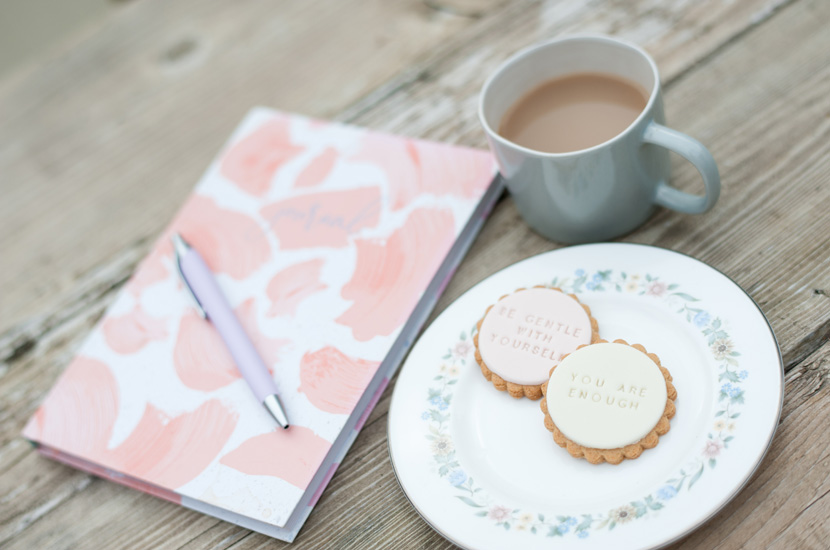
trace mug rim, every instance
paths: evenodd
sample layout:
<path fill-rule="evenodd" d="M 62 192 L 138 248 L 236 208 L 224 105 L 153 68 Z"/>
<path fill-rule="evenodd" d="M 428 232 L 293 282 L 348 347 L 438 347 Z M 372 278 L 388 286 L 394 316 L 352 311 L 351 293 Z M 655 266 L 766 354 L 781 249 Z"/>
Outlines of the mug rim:
<path fill-rule="evenodd" d="M 660 86 L 659 71 L 653 58 L 640 46 L 622 39 L 601 34 L 584 33 L 563 36 L 535 44 L 518 51 L 500 64 L 486 80 L 479 95 L 478 115 L 482 125 L 489 136 L 504 146 L 514 148 L 525 154 L 543 158 L 563 158 L 587 153 L 611 145 L 633 131 L 652 109 L 657 97 Z M 558 153 L 546 152 L 528 148 L 505 138 L 491 127 L 484 113 L 484 104 L 490 88 L 495 80 L 509 67 L 518 61 L 552 45 L 572 41 L 597 41 L 628 48 L 636 52 L 648 63 L 653 75 L 653 83 L 647 103 L 635 120 L 631 122 L 629 126 L 613 137 L 596 145 L 586 148 L 568 152 Z"/>

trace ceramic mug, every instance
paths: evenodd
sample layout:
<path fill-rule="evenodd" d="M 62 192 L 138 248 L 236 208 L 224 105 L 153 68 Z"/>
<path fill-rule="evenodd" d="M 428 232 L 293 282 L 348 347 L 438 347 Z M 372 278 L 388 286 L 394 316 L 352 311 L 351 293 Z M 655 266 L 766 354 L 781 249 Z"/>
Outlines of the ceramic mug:
<path fill-rule="evenodd" d="M 611 239 L 631 231 L 645 222 L 659 205 L 685 213 L 695 214 L 709 211 L 720 196 L 720 177 L 713 157 L 701 143 L 686 135 L 666 127 L 658 69 L 652 58 L 638 46 L 606 36 L 582 35 L 557 39 L 525 49 L 506 61 L 485 83 L 480 97 L 479 115 L 502 175 L 521 215 L 534 230 L 551 239 L 565 243 L 576 243 Z M 650 92 L 646 107 L 630 126 L 610 140 L 590 148 L 567 153 L 547 153 L 525 148 L 502 137 L 497 131 L 503 116 L 524 94 L 543 82 L 561 76 L 582 72 L 605 73 L 635 82 Z M 700 196 L 680 191 L 669 185 L 670 168 L 669 151 L 674 151 L 693 163 L 703 178 L 705 194 Z"/>

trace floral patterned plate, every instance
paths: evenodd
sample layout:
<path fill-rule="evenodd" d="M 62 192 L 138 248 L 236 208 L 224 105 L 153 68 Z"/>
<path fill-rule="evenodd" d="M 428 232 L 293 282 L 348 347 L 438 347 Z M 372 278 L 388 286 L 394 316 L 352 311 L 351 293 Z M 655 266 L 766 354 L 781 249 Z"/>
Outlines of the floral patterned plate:
<path fill-rule="evenodd" d="M 783 370 L 779 349 L 765 317 L 747 294 L 723 274 L 692 258 L 660 248 L 629 244 L 593 244 L 560 249 L 519 262 L 482 281 L 446 309 L 425 332 L 411 352 L 398 378 L 389 414 L 389 450 L 394 469 L 405 494 L 426 521 L 441 534 L 462 547 L 478 549 L 521 548 L 635 549 L 660 547 L 682 537 L 709 519 L 740 491 L 760 463 L 772 439 L 780 413 L 783 393 Z M 498 392 L 483 378 L 473 357 L 472 330 L 487 306 L 504 293 L 535 284 L 549 284 L 577 294 L 592 310 L 604 339 L 622 338 L 656 352 L 673 375 L 678 397 L 670 432 L 640 458 L 617 465 L 594 465 L 573 458 L 555 444 L 544 426 L 539 403 Z"/>

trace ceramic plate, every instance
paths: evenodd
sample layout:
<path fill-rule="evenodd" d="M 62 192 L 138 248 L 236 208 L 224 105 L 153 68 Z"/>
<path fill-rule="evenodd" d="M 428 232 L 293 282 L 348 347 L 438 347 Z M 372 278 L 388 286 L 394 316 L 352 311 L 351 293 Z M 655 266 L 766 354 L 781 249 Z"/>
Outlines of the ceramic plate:
<path fill-rule="evenodd" d="M 389 414 L 389 449 L 395 473 L 410 502 L 433 528 L 457 545 L 472 549 L 531 548 L 624 549 L 657 548 L 684 536 L 710 518 L 741 490 L 762 460 L 774 434 L 782 405 L 783 371 L 779 349 L 767 321 L 752 299 L 730 279 L 698 260 L 660 248 L 628 244 L 595 244 L 560 249 L 519 262 L 484 280 L 453 303 L 428 328 L 412 350 L 398 377 Z M 578 295 L 599 322 L 600 335 L 607 340 L 622 338 L 656 353 L 672 374 L 678 392 L 676 416 L 657 447 L 619 465 L 593 465 L 573 457 L 556 445 L 544 425 L 538 401 L 518 400 L 496 390 L 483 377 L 475 360 L 471 333 L 487 306 L 509 291 L 537 284 L 553 285 Z"/>

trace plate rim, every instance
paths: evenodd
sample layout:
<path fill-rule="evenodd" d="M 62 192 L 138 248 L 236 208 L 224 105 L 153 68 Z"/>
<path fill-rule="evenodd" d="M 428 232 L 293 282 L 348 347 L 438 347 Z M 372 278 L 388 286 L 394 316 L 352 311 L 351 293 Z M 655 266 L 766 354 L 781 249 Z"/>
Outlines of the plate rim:
<path fill-rule="evenodd" d="M 755 463 L 732 492 L 714 507 L 710 513 L 701 520 L 669 539 L 643 550 L 650 550 L 663 548 L 686 537 L 707 523 L 727 506 L 748 484 L 754 477 L 769 452 L 780 422 L 783 408 L 785 367 L 783 361 L 780 345 L 768 318 L 753 297 L 733 279 L 722 271 L 691 255 L 660 246 L 636 243 L 603 242 L 566 246 L 532 255 L 507 265 L 478 281 L 444 308 L 428 325 L 421 330 L 410 351 L 412 350 L 426 331 L 455 303 L 474 288 L 520 263 L 565 249 L 603 247 L 629 247 L 651 249 L 678 255 L 690 259 L 720 275 L 746 296 L 758 312 L 765 323 L 776 349 L 779 369 L 777 411 L 765 444 Z M 430 521 L 414 502 L 402 483 L 392 452 L 390 443 L 392 423 L 387 412 L 387 453 L 398 485 L 409 503 L 427 525 L 447 540 L 461 548 L 473 550 L 454 539 Z M 391 398 L 389 410 L 391 413 L 398 393 L 396 379 Z M 408 352 L 401 366 L 405 366 L 409 356 Z"/>

